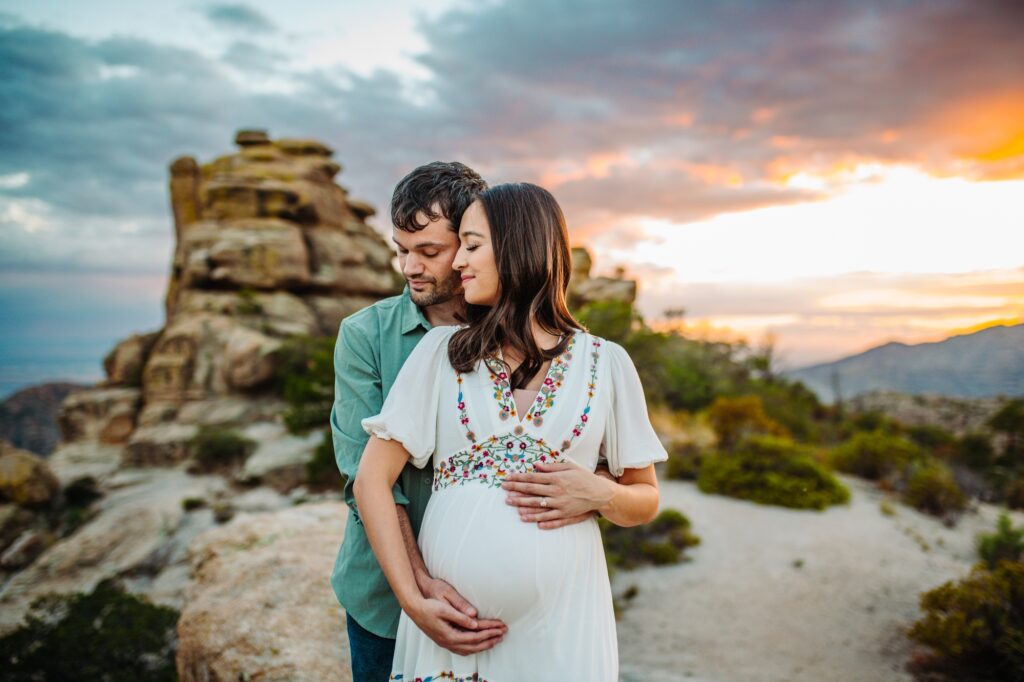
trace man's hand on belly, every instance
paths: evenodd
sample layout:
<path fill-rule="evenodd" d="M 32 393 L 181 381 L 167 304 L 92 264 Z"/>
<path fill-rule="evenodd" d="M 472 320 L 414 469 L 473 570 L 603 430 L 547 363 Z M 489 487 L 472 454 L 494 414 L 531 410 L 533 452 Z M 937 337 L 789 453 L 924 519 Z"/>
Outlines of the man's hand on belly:
<path fill-rule="evenodd" d="M 606 504 L 612 493 L 607 485 L 615 480 L 606 467 L 601 466 L 593 473 L 572 462 L 561 462 L 552 464 L 538 464 L 534 473 L 511 474 L 501 486 L 508 493 L 506 502 L 518 508 L 521 520 L 538 524 L 541 529 L 552 529 L 579 523 L 596 516 L 596 510 Z"/>
<path fill-rule="evenodd" d="M 463 656 L 489 649 L 499 643 L 507 631 L 507 626 L 500 620 L 476 619 L 476 610 L 453 587 L 443 580 L 432 578 L 420 586 L 424 599 L 409 615 L 423 632 L 441 647 Z"/>

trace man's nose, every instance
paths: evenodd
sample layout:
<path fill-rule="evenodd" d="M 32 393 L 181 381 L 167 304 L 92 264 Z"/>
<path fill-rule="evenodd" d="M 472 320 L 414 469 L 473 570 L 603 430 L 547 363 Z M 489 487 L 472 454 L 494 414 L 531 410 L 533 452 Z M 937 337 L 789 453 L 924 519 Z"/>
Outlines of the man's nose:
<path fill-rule="evenodd" d="M 419 274 L 423 269 L 423 261 L 411 253 L 406 256 L 403 268 L 403 273 L 407 275 L 412 275 Z"/>

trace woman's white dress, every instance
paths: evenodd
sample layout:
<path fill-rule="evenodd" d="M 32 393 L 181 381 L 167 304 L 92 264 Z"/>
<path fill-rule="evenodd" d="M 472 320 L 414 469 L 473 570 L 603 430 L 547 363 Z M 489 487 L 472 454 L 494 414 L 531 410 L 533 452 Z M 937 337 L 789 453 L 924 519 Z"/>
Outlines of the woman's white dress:
<path fill-rule="evenodd" d="M 631 359 L 620 345 L 577 330 L 565 353 L 551 361 L 543 386 L 526 415 L 517 412 L 508 378 L 493 361 L 479 363 L 472 373 L 458 374 L 447 359 L 447 342 L 458 326 L 443 326 L 428 331 L 404 364 L 379 414 L 362 421 L 367 433 L 401 442 L 418 468 L 430 463 L 434 470 L 433 489 L 417 539 L 430 575 L 448 582 L 478 609 L 479 617 L 503 619 L 509 629 L 502 642 L 487 651 L 462 657 L 438 646 L 403 612 L 399 624 L 391 680 L 477 680 L 481 682 L 604 682 L 618 679 L 617 643 L 610 586 L 600 532 L 595 519 L 548 531 L 521 519 L 500 485 L 509 473 L 532 471 L 538 462 L 572 461 L 592 472 L 602 457 L 614 475 L 668 458 L 649 421 L 641 383 Z"/>

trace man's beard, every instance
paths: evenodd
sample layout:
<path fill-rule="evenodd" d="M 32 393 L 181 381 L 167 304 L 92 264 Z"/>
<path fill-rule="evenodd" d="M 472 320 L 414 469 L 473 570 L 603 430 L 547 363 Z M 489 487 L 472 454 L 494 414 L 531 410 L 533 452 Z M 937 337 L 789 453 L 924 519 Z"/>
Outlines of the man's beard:
<path fill-rule="evenodd" d="M 457 271 L 453 271 L 453 276 L 447 280 L 433 281 L 431 290 L 418 292 L 410 288 L 410 297 L 415 304 L 424 307 L 445 303 L 458 295 L 462 295 L 461 286 L 461 274 Z"/>

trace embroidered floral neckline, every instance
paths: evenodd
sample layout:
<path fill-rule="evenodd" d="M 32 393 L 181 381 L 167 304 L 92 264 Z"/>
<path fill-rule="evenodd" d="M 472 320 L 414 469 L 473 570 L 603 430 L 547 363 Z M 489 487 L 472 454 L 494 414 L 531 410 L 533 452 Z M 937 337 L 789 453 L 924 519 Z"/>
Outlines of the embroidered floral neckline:
<path fill-rule="evenodd" d="M 601 340 L 596 337 L 592 339 L 591 359 L 587 389 L 587 401 L 570 432 L 557 449 L 553 447 L 543 438 L 535 438 L 525 431 L 522 425 L 516 425 L 513 432 L 489 436 L 477 443 L 468 427 L 468 420 L 464 422 L 473 445 L 442 460 L 434 469 L 433 484 L 434 491 L 471 482 L 481 483 L 492 488 L 499 487 L 510 473 L 528 473 L 534 471 L 537 464 L 564 461 L 565 454 L 582 434 L 590 420 L 591 408 L 597 385 L 597 367 L 600 356 Z M 460 376 L 460 412 L 464 413 L 465 406 L 461 396 L 461 380 Z"/>
<path fill-rule="evenodd" d="M 518 415 L 509 377 L 502 362 L 503 358 L 500 351 L 497 359 L 491 358 L 484 359 L 488 368 L 492 385 L 492 393 L 499 406 L 499 419 L 505 421 L 511 417 L 517 420 L 519 427 L 531 422 L 534 426 L 539 426 L 543 423 L 544 415 L 554 404 L 554 398 L 557 391 L 562 385 L 566 371 L 572 358 L 572 352 L 577 336 L 574 332 L 564 352 L 552 359 L 540 389 L 524 419 L 518 421 Z"/>
<path fill-rule="evenodd" d="M 485 358 L 483 362 L 487 368 L 492 386 L 492 394 L 498 405 L 498 415 L 500 420 L 505 421 L 512 417 L 517 422 L 514 428 L 515 436 L 524 433 L 526 423 L 531 423 L 539 428 L 543 423 L 545 414 L 553 407 L 555 394 L 563 382 L 565 374 L 572 359 L 572 352 L 579 334 L 574 331 L 564 352 L 552 360 L 542 385 L 533 401 L 524 420 L 519 420 L 508 373 L 501 361 L 501 354 L 499 348 L 499 358 Z M 466 437 L 472 443 L 476 443 L 476 434 L 471 427 L 463 391 L 463 375 L 457 372 L 458 393 L 457 404 L 460 422 L 466 430 Z"/>

